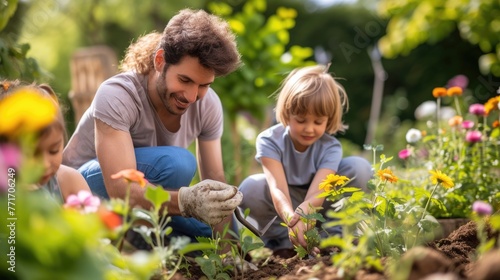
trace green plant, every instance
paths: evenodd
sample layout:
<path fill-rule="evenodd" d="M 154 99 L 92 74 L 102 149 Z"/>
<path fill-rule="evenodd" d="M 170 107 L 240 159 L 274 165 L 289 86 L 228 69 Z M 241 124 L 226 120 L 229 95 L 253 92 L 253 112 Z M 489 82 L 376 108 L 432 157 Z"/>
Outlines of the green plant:
<path fill-rule="evenodd" d="M 335 220 L 327 223 L 325 227 L 342 225 L 343 229 L 343 238 L 336 236 L 332 236 L 322 240 L 321 247 L 337 246 L 342 251 L 332 256 L 332 261 L 339 269 L 340 274 L 345 273 L 347 277 L 354 277 L 349 273 L 354 273 L 360 268 L 368 268 L 382 270 L 381 259 L 398 260 L 401 255 L 413 247 L 421 244 L 433 237 L 438 224 L 436 220 L 427 212 L 428 205 L 435 200 L 432 193 L 414 187 L 403 189 L 393 187 L 400 180 L 390 168 L 385 168 L 385 164 L 393 159 L 380 155 L 380 163 L 375 164 L 377 168 L 376 177 L 369 182 L 370 193 L 365 193 L 354 187 L 344 187 L 347 181 L 343 180 L 339 181 L 337 177 L 331 176 L 326 178 L 321 185 L 325 191 L 320 195 L 336 200 L 342 197 L 346 197 L 346 202 L 340 211 L 328 211 L 327 216 Z M 433 174 L 430 180 L 437 180 L 436 186 L 449 183 L 444 175 L 436 171 L 437 175 Z M 427 199 L 427 207 L 421 207 L 419 202 L 423 199 Z"/>
<path fill-rule="evenodd" d="M 216 233 L 212 238 L 198 237 L 197 241 L 211 245 L 202 250 L 202 255 L 195 258 L 195 260 L 200 266 L 204 274 L 210 279 L 237 279 L 239 276 L 244 277 L 245 272 L 249 270 L 257 270 L 257 267 L 252 263 L 246 262 L 245 257 L 251 252 L 264 247 L 262 240 L 243 227 L 239 229 L 238 234 L 231 230 L 226 226 L 222 233 Z M 228 231 L 235 239 L 224 239 L 220 236 L 227 236 Z M 248 208 L 245 212 L 245 218 L 250 213 Z"/>
<path fill-rule="evenodd" d="M 306 231 L 302 234 L 307 244 L 306 247 L 294 245 L 294 249 L 297 253 L 300 258 L 304 258 L 306 256 L 314 256 L 315 254 L 314 250 L 319 247 L 321 238 L 319 232 L 318 228 L 316 226 L 316 221 L 325 222 L 324 217 L 317 211 L 322 208 L 316 208 L 309 204 L 309 209 L 308 213 L 299 207 L 295 212 L 300 216 L 299 220 L 306 225 Z M 281 223 L 281 225 L 288 228 L 288 223 L 292 217 L 287 217 L 287 223 Z M 290 235 L 295 238 L 297 237 L 295 232 L 291 232 Z"/>
<path fill-rule="evenodd" d="M 422 116 L 417 124 L 406 133 L 407 146 L 398 154 L 406 167 L 401 173 L 401 177 L 405 177 L 415 186 L 424 184 L 429 191 L 433 186 L 428 184 L 425 176 L 426 170 L 438 169 L 449 176 L 455 184 L 452 188 L 436 188 L 435 196 L 442 204 L 434 203 L 428 208 L 432 215 L 439 218 L 466 218 L 469 214 L 469 207 L 475 200 L 482 200 L 494 204 L 500 191 L 500 140 L 499 115 L 494 111 L 498 111 L 499 96 L 491 98 L 484 104 L 477 103 L 469 105 L 467 111 L 462 109 L 464 100 L 469 98 L 462 98 L 462 89 L 457 87 L 449 88 L 435 88 L 433 94 L 437 101 L 426 117 Z M 440 106 L 445 101 L 453 101 L 455 109 Z M 439 117 L 445 109 L 452 112 L 451 116 L 445 118 Z"/>
<path fill-rule="evenodd" d="M 140 234 L 144 239 L 153 249 L 152 255 L 157 255 L 160 261 L 159 268 L 155 273 L 155 277 L 159 279 L 171 279 L 180 268 L 185 254 L 210 247 L 203 243 L 192 243 L 189 237 L 167 237 L 172 232 L 172 228 L 168 224 L 171 220 L 166 207 L 163 206 L 170 201 L 170 193 L 159 186 L 147 186 L 144 196 L 151 204 L 151 209 L 134 208 L 130 209 L 129 203 L 130 195 L 130 184 L 134 182 L 138 184 L 142 187 L 146 186 L 146 181 L 142 172 L 132 169 L 121 171 L 111 177 L 115 179 L 122 178 L 127 181 L 127 193 L 124 201 L 120 203 L 120 200 L 114 202 L 114 209 L 124 217 L 124 222 L 119 233 L 116 244 L 117 248 L 121 251 L 123 238 L 126 232 L 130 229 Z"/>

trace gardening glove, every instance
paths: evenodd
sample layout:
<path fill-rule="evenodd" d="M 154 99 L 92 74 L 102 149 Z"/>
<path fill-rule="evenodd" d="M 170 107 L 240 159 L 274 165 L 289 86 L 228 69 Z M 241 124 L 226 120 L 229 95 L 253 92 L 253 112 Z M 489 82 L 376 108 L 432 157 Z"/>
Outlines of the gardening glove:
<path fill-rule="evenodd" d="M 331 207 L 335 212 L 338 212 L 344 208 L 347 202 L 348 198 L 344 197 L 345 198 L 342 198 L 332 204 Z"/>
<path fill-rule="evenodd" d="M 202 221 L 211 226 L 218 224 L 228 216 L 232 214 L 235 209 L 240 203 L 243 197 L 242 193 L 238 191 L 237 187 L 224 183 L 206 179 L 190 187 L 180 187 L 178 194 L 178 204 L 181 215 L 185 217 L 192 217 Z"/>

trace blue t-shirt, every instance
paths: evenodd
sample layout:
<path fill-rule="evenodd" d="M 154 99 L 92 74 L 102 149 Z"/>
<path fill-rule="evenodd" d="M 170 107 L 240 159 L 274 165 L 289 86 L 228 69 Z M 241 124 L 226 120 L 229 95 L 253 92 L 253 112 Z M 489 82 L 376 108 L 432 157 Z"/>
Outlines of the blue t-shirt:
<path fill-rule="evenodd" d="M 282 163 L 285 173 L 287 182 L 289 186 L 297 186 L 308 187 L 318 170 L 322 168 L 330 169 L 336 172 L 338 170 L 339 164 L 342 158 L 342 148 L 340 142 L 333 136 L 325 134 L 303 152 L 298 152 L 294 147 L 289 132 L 289 127 L 285 127 L 281 124 L 277 124 L 260 133 L 257 137 L 256 144 L 256 154 L 255 158 L 260 164 L 263 157 L 274 159 Z"/>

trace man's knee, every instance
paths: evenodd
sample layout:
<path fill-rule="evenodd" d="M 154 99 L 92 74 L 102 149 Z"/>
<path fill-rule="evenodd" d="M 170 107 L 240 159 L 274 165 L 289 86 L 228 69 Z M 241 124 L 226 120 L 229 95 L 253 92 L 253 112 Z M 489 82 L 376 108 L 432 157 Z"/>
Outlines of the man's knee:
<path fill-rule="evenodd" d="M 182 148 L 170 146 L 163 147 L 136 148 L 137 169 L 144 173 L 147 180 L 153 184 L 157 184 L 167 188 L 177 188 L 189 185 L 196 171 L 196 160 L 193 154 L 187 150 Z"/>

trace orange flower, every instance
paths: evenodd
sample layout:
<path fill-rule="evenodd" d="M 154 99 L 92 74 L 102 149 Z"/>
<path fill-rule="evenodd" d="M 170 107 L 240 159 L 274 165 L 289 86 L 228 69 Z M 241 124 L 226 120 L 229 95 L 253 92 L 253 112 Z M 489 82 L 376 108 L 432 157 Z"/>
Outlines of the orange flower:
<path fill-rule="evenodd" d="M 497 97 L 490 98 L 484 105 L 485 114 L 488 115 L 492 111 L 498 109 L 498 107 L 500 100 L 500 96 L 495 96 Z"/>
<path fill-rule="evenodd" d="M 448 124 L 452 127 L 458 126 L 459 125 L 463 122 L 463 118 L 462 117 L 457 115 L 458 116 L 455 116 L 449 119 Z"/>
<path fill-rule="evenodd" d="M 500 122 L 497 120 L 495 120 L 492 125 L 493 128 L 496 128 L 500 126 Z"/>
<path fill-rule="evenodd" d="M 112 230 L 122 225 L 122 220 L 121 216 L 112 211 L 106 210 L 101 208 L 98 212 L 99 216 L 101 220 L 108 229 Z"/>
<path fill-rule="evenodd" d="M 437 87 L 433 89 L 432 94 L 435 98 L 437 98 L 446 96 L 447 92 L 446 88 L 442 87 Z"/>
<path fill-rule="evenodd" d="M 422 137 L 425 137 L 427 134 L 428 133 L 424 130 L 421 131 Z"/>
<path fill-rule="evenodd" d="M 455 87 L 450 87 L 447 91 L 447 95 L 450 96 L 461 96 L 463 92 L 462 88 L 458 86 L 453 86 Z"/>
<path fill-rule="evenodd" d="M 394 183 L 398 181 L 398 179 L 393 173 L 390 169 L 386 168 L 387 169 L 379 170 L 377 171 L 377 175 L 379 176 L 381 180 L 386 181 L 390 181 L 388 182 Z"/>
<path fill-rule="evenodd" d="M 126 169 L 119 172 L 110 176 L 113 179 L 117 179 L 121 178 L 125 179 L 128 183 L 133 182 L 138 183 L 141 187 L 145 187 L 147 183 L 147 181 L 144 177 L 144 173 L 134 169 Z"/>

